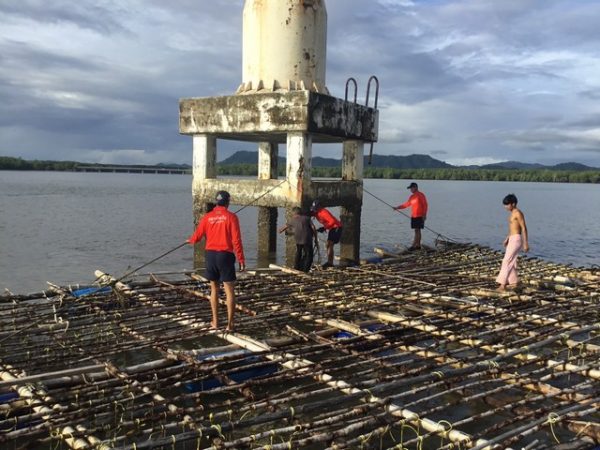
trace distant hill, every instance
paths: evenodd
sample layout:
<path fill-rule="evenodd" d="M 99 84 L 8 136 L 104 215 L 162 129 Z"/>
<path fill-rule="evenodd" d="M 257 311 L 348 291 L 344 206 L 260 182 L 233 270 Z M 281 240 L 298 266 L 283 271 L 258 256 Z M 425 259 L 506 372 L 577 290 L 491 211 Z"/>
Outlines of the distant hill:
<path fill-rule="evenodd" d="M 583 164 L 572 162 L 568 162 L 566 163 L 562 163 L 554 165 L 549 167 L 550 169 L 559 170 L 573 170 L 577 171 L 592 170 L 596 170 L 596 168 L 588 166 Z"/>
<path fill-rule="evenodd" d="M 430 168 L 452 168 L 453 166 L 442 161 L 433 158 L 427 155 L 411 155 L 407 156 L 389 155 L 380 155 L 374 154 L 372 160 L 371 167 L 381 167 L 401 169 Z M 249 151 L 238 151 L 218 164 L 222 165 L 249 164 L 257 164 L 258 156 L 257 152 Z M 339 167 L 341 163 L 339 159 L 314 156 L 312 162 L 312 167 Z M 280 156 L 278 162 L 281 167 L 285 166 L 285 158 Z M 368 156 L 365 156 L 364 165 L 368 166 Z"/>
<path fill-rule="evenodd" d="M 453 166 L 445 162 L 433 158 L 428 155 L 416 154 L 406 156 L 388 155 L 383 155 L 373 154 L 371 166 L 374 167 L 387 167 L 401 169 L 439 168 L 452 168 Z M 365 167 L 368 163 L 368 157 L 365 157 Z"/>
<path fill-rule="evenodd" d="M 515 161 L 505 161 L 507 162 L 502 162 L 490 164 L 482 165 L 478 168 L 487 169 L 507 169 L 528 170 L 543 169 L 548 167 L 541 164 L 522 163 Z"/>
<path fill-rule="evenodd" d="M 570 162 L 553 165 L 546 165 L 535 163 L 525 163 L 514 161 L 509 161 L 483 165 L 455 166 L 434 158 L 428 155 L 418 154 L 414 154 L 405 156 L 393 155 L 384 155 L 374 154 L 372 158 L 372 162 L 370 166 L 368 164 L 368 156 L 365 156 L 364 163 L 365 167 L 371 167 L 401 169 L 429 169 L 446 168 L 507 170 L 564 170 L 575 171 L 598 170 L 598 168 L 591 167 L 580 163 Z M 252 164 L 257 164 L 258 158 L 257 152 L 253 151 L 238 151 L 217 164 L 221 165 Z M 314 156 L 312 162 L 312 167 L 339 167 L 341 163 L 339 159 Z M 285 167 L 285 157 L 279 156 L 279 167 Z"/>
<path fill-rule="evenodd" d="M 576 171 L 597 170 L 597 168 L 591 167 L 583 164 L 572 162 L 561 163 L 554 165 L 532 164 L 513 161 L 507 161 L 498 163 L 483 165 L 478 168 L 485 169 L 505 169 L 528 170 L 563 170 Z M 477 169 L 477 166 L 473 167 Z"/>

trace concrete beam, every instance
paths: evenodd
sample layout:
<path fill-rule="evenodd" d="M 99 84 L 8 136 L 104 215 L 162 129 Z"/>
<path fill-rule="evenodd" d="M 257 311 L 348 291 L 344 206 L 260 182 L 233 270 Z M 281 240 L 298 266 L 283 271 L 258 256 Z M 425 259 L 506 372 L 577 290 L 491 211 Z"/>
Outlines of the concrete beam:
<path fill-rule="evenodd" d="M 346 140 L 356 140 L 372 142 L 378 140 L 378 110 L 320 93 L 308 91 L 293 91 L 284 93 L 267 93 L 213 97 L 180 99 L 179 129 L 181 134 L 212 134 L 218 138 L 258 142 L 274 142 L 285 143 L 287 134 L 291 132 L 311 133 L 314 142 L 342 142 Z"/>
<path fill-rule="evenodd" d="M 194 201 L 200 204 L 213 201 L 217 191 L 225 190 L 231 193 L 231 205 L 249 205 L 259 207 L 281 207 L 290 208 L 296 206 L 307 207 L 313 199 L 318 198 L 324 206 L 352 206 L 362 198 L 360 185 L 352 181 L 311 181 L 308 190 L 304 193 L 302 203 L 298 201 L 296 187 L 281 179 L 260 180 L 254 179 L 233 179 L 218 178 L 214 179 L 206 179 L 201 183 L 197 185 L 194 191 Z M 262 196 L 267 191 L 266 195 Z"/>

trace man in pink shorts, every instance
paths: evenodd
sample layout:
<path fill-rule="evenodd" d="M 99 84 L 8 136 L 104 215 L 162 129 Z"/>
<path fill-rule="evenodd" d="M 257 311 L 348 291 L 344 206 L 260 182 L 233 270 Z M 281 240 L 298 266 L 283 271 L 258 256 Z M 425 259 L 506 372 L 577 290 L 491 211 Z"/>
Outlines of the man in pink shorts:
<path fill-rule="evenodd" d="M 527 229 L 523 213 L 517 207 L 517 197 L 513 194 L 509 194 L 503 200 L 504 208 L 511 213 L 508 220 L 509 224 L 509 233 L 503 243 L 506 248 L 505 255 L 503 259 L 501 269 L 495 281 L 499 284 L 498 290 L 503 292 L 508 284 L 511 287 L 515 287 L 518 281 L 517 270 L 517 257 L 521 247 L 525 253 L 529 250 Z"/>

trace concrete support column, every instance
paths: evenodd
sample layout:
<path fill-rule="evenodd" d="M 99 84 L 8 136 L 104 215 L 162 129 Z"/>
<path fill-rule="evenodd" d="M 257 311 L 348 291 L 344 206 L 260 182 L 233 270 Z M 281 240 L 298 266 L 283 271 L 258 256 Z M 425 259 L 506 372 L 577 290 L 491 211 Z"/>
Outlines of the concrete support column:
<path fill-rule="evenodd" d="M 352 180 L 362 182 L 363 178 L 364 158 L 364 142 L 352 140 L 353 141 L 344 141 L 343 145 L 342 168 L 342 180 Z"/>
<path fill-rule="evenodd" d="M 363 183 L 364 145 L 361 141 L 344 141 L 343 146 L 342 171 L 342 179 L 346 181 L 355 181 L 357 186 L 355 199 L 346 205 L 341 207 L 341 218 L 344 228 L 340 244 L 340 257 L 342 264 L 351 262 L 358 263 L 360 255 L 360 245 L 361 215 L 363 194 L 362 187 Z"/>
<path fill-rule="evenodd" d="M 258 149 L 258 179 L 278 179 L 278 144 L 274 142 L 260 142 Z"/>
<path fill-rule="evenodd" d="M 276 207 L 258 207 L 258 246 L 258 258 L 259 266 L 265 265 L 276 252 L 277 232 L 277 224 L 278 212 Z M 260 142 L 258 150 L 258 179 L 277 179 L 278 173 L 278 147 L 277 143 L 269 142 Z"/>
<path fill-rule="evenodd" d="M 295 193 L 293 196 L 294 201 L 300 205 L 304 194 L 310 185 L 311 175 L 312 139 L 310 134 L 297 132 L 299 133 L 290 133 L 287 135 L 286 172 L 286 177 Z"/>
<path fill-rule="evenodd" d="M 298 206 L 306 209 L 311 201 L 310 196 L 312 145 L 312 136 L 307 133 L 296 132 L 287 134 L 286 169 L 286 178 L 288 182 L 290 191 L 290 199 L 294 206 Z M 286 239 L 286 265 L 293 266 L 296 248 L 293 235 L 288 235 Z M 286 209 L 286 219 L 291 218 L 291 208 Z"/>
<path fill-rule="evenodd" d="M 206 211 L 208 201 L 213 203 L 215 193 L 207 193 L 203 196 L 201 188 L 206 179 L 217 178 L 217 171 L 216 164 L 217 154 L 216 137 L 211 135 L 201 134 L 199 135 L 193 135 L 192 189 L 193 199 L 193 209 L 194 223 L 196 226 Z M 199 245 L 195 245 L 194 252 L 194 267 L 202 267 L 204 264 L 204 242 Z"/>

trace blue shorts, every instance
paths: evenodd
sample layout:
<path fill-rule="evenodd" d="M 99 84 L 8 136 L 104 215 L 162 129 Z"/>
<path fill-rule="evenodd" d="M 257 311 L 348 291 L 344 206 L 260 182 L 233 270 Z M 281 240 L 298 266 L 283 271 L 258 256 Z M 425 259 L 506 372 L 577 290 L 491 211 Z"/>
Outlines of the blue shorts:
<path fill-rule="evenodd" d="M 342 227 L 338 228 L 334 228 L 330 230 L 329 229 L 327 241 L 331 241 L 335 244 L 339 243 L 341 237 L 342 231 Z"/>
<path fill-rule="evenodd" d="M 207 250 L 205 256 L 206 270 L 205 274 L 207 279 L 211 281 L 231 282 L 236 280 L 235 264 L 236 260 L 235 255 L 232 253 L 224 251 L 219 251 Z"/>
<path fill-rule="evenodd" d="M 423 229 L 424 227 L 424 218 L 422 217 L 415 217 L 411 218 L 411 228 L 414 229 Z"/>

